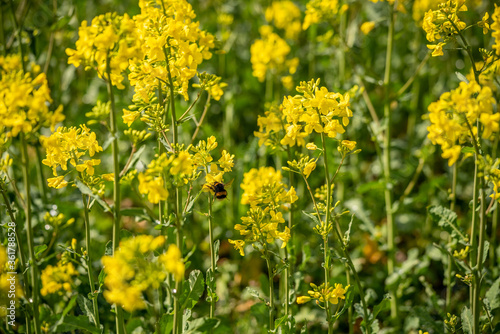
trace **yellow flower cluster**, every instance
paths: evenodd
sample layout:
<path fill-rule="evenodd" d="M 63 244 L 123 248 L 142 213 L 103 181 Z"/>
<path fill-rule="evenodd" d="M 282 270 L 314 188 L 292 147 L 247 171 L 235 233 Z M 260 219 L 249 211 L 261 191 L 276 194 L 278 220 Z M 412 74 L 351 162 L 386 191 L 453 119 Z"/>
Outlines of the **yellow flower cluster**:
<path fill-rule="evenodd" d="M 343 13 L 348 9 L 348 5 L 345 4 L 339 7 L 338 0 L 310 0 L 306 5 L 306 9 L 304 21 L 302 25 L 302 29 L 306 30 L 313 24 L 325 21 L 330 21 L 334 19 L 338 13 Z"/>
<path fill-rule="evenodd" d="M 42 146 L 46 149 L 46 157 L 41 163 L 52 168 L 54 177 L 48 179 L 49 186 L 57 189 L 65 187 L 68 183 L 64 178 L 65 175 L 58 175 L 57 167 L 59 167 L 64 171 L 68 171 L 67 163 L 69 162 L 80 174 L 84 180 L 93 178 L 95 170 L 94 167 L 100 164 L 101 160 L 97 159 L 83 160 L 83 157 L 87 152 L 90 157 L 103 150 L 96 140 L 96 134 L 83 124 L 79 128 L 73 127 L 68 128 L 64 127 L 60 127 L 48 137 L 41 137 Z"/>
<path fill-rule="evenodd" d="M 466 27 L 465 22 L 461 21 L 458 15 L 459 12 L 468 10 L 464 0 L 448 0 L 438 5 L 438 9 L 436 10 L 429 9 L 425 14 L 422 27 L 426 33 L 427 40 L 432 43 L 442 39 L 444 41 L 433 44 L 427 45 L 429 49 L 434 50 L 431 56 L 439 56 L 443 55 L 442 47 L 457 34 Z"/>
<path fill-rule="evenodd" d="M 199 22 L 195 21 L 196 16 L 192 7 L 186 0 L 169 0 L 165 1 L 151 0 L 140 0 L 139 5 L 142 13 L 133 17 L 137 31 L 138 41 L 142 48 L 143 56 L 130 64 L 130 71 L 129 78 L 131 85 L 135 87 L 135 97 L 139 97 L 144 101 L 149 101 L 149 95 L 160 87 L 165 87 L 172 77 L 176 92 L 188 100 L 188 81 L 197 74 L 197 69 L 204 59 L 210 59 L 212 55 L 211 51 L 215 46 L 215 40 L 214 36 L 200 29 Z"/>
<path fill-rule="evenodd" d="M 107 70 L 109 65 L 111 83 L 119 89 L 125 88 L 123 84 L 124 77 L 123 72 L 128 68 L 130 60 L 141 56 L 141 51 L 135 31 L 135 25 L 131 18 L 126 14 L 120 16 L 115 13 L 107 13 L 94 18 L 89 26 L 87 21 L 82 21 L 79 31 L 79 38 L 76 43 L 76 49 L 66 49 L 66 53 L 69 57 L 68 64 L 73 64 L 76 68 L 83 64 L 86 70 L 95 69 L 100 77 L 109 80 Z"/>
<path fill-rule="evenodd" d="M 41 276 L 42 286 L 41 292 L 42 296 L 46 296 L 49 294 L 59 293 L 57 294 L 62 295 L 66 292 L 71 292 L 74 280 L 73 276 L 77 276 L 78 272 L 74 266 L 71 262 L 64 263 L 61 261 L 55 266 L 49 265 L 42 271 Z"/>
<path fill-rule="evenodd" d="M 37 131 L 41 127 L 51 127 L 53 131 L 56 124 L 64 120 L 65 116 L 62 113 L 62 106 L 59 106 L 54 112 L 50 111 L 49 106 L 52 101 L 46 75 L 40 72 L 39 66 L 31 64 L 31 71 L 24 73 L 21 64 L 21 60 L 18 55 L 0 56 L 0 128 L 7 137 L 15 137 L 21 132 L 26 134 Z"/>
<path fill-rule="evenodd" d="M 206 141 L 201 139 L 196 146 L 190 145 L 187 150 L 180 148 L 176 154 L 169 155 L 165 152 L 150 163 L 145 171 L 138 174 L 139 184 L 139 192 L 148 196 L 148 200 L 155 205 L 161 200 L 166 200 L 169 194 L 167 188 L 171 186 L 183 185 L 198 178 L 200 174 L 199 168 L 206 173 L 206 182 L 203 187 L 207 191 L 211 190 L 210 185 L 216 182 L 221 182 L 225 172 L 231 171 L 234 164 L 234 155 L 230 155 L 226 150 L 223 150 L 222 156 L 217 163 L 212 163 L 213 158 L 210 152 L 218 146 L 215 136 L 211 136 Z"/>
<path fill-rule="evenodd" d="M 0 316 L 4 318 L 7 314 L 7 308 L 10 304 L 10 300 L 15 299 L 16 301 L 24 295 L 20 282 L 20 275 L 9 274 L 11 272 L 15 272 L 15 268 L 12 267 L 12 262 L 8 261 L 13 259 L 11 254 L 7 254 L 6 248 L 0 244 Z M 10 255 L 11 259 L 9 259 L 9 255 Z M 17 265 L 17 261 L 16 263 L 13 265 Z"/>
<path fill-rule="evenodd" d="M 203 187 L 204 190 L 213 192 L 213 183 L 223 183 L 223 177 L 224 173 L 232 171 L 232 167 L 234 166 L 234 155 L 232 155 L 225 150 L 222 151 L 221 157 L 216 163 L 212 163 L 213 158 L 210 152 L 216 148 L 217 148 L 218 144 L 215 137 L 211 136 L 206 141 L 202 140 L 195 146 L 190 145 L 189 150 L 194 152 L 193 158 L 196 168 L 202 168 L 206 175 L 205 179 L 206 181 Z"/>
<path fill-rule="evenodd" d="M 330 138 L 334 138 L 339 134 L 345 133 L 344 127 L 349 124 L 349 118 L 353 116 L 349 103 L 350 97 L 348 93 L 343 95 L 339 93 L 331 92 L 325 87 L 319 87 L 319 79 L 306 82 L 301 82 L 297 89 L 298 95 L 285 97 L 278 111 L 266 113 L 266 117 L 258 117 L 259 132 L 254 132 L 255 136 L 260 137 L 259 144 L 272 145 L 272 136 L 277 132 L 282 129 L 282 121 L 284 124 L 285 135 L 280 141 L 280 145 L 296 146 L 305 146 L 306 142 L 304 138 L 313 132 L 327 134 Z M 314 145 L 308 145 L 308 147 L 314 148 Z"/>
<path fill-rule="evenodd" d="M 297 303 L 300 304 L 306 303 L 312 299 L 316 301 L 317 304 L 325 304 L 327 300 L 329 304 L 330 303 L 335 305 L 339 303 L 339 299 L 344 300 L 348 289 L 349 285 L 343 288 L 342 284 L 336 283 L 334 288 L 327 283 L 326 287 L 324 283 L 317 287 L 314 283 L 310 283 L 312 290 L 308 291 L 309 296 L 301 296 L 297 297 Z"/>
<path fill-rule="evenodd" d="M 114 256 L 105 256 L 101 259 L 106 275 L 104 282 L 105 287 L 104 296 L 109 303 L 115 303 L 122 306 L 126 311 L 131 312 L 145 308 L 146 304 L 143 296 L 143 292 L 153 289 L 158 289 L 169 273 L 172 274 L 175 280 L 181 280 L 184 274 L 185 268 L 180 251 L 175 245 L 170 245 L 166 253 L 162 253 L 159 257 L 154 257 L 153 252 L 159 250 L 165 244 L 165 238 L 162 236 L 155 237 L 147 235 L 141 235 L 120 242 L 120 248 L 115 252 Z"/>
<path fill-rule="evenodd" d="M 251 59 L 253 74 L 260 82 L 264 82 L 266 78 L 266 74 L 269 72 L 276 76 L 283 75 L 287 76 L 295 73 L 297 69 L 299 62 L 298 58 L 287 59 L 291 49 L 287 42 L 278 35 L 272 31 L 272 27 L 268 26 L 261 26 L 260 31 L 261 39 L 257 39 L 251 46 Z M 285 79 L 284 83 L 291 82 L 286 80 Z"/>
<path fill-rule="evenodd" d="M 246 216 L 242 217 L 242 224 L 236 224 L 235 228 L 245 240 L 228 240 L 244 257 L 244 247 L 246 243 L 256 243 L 263 246 L 267 243 L 272 243 L 276 240 L 282 240 L 282 248 L 285 247 L 290 237 L 290 231 L 288 227 L 280 228 L 285 222 L 283 215 L 279 210 L 286 205 L 293 203 L 298 199 L 294 188 L 292 187 L 287 191 L 282 181 L 282 177 L 280 171 L 275 171 L 274 167 L 262 167 L 258 169 L 252 169 L 248 172 L 244 174 L 244 179 L 241 187 L 244 192 L 241 201 L 242 204 L 250 204 L 251 207 Z"/>
<path fill-rule="evenodd" d="M 296 39 L 301 31 L 301 12 L 299 8 L 291 1 L 286 0 L 284 1 L 280 1 L 272 2 L 271 6 L 266 9 L 265 14 L 266 20 L 273 23 L 276 28 L 285 30 L 285 38 L 292 39 Z"/>
<path fill-rule="evenodd" d="M 493 113 L 493 106 L 496 102 L 489 87 L 482 87 L 473 81 L 469 83 L 461 82 L 458 88 L 449 92 L 442 94 L 439 100 L 430 104 L 428 108 L 431 125 L 427 129 L 429 132 L 428 137 L 434 145 L 440 145 L 443 151 L 442 157 L 448 160 L 449 167 L 451 166 L 458 160 L 461 150 L 461 145 L 471 138 L 471 131 L 476 137 L 478 132 L 476 125 L 477 121 L 482 125 L 482 129 L 481 134 L 482 138 L 489 139 L 493 134 L 499 132 L 499 127 L 500 113 Z"/>
<path fill-rule="evenodd" d="M 495 4 L 495 9 L 492 15 L 492 17 L 493 23 L 491 24 L 492 36 L 495 40 L 495 42 L 493 46 L 493 50 L 495 50 L 496 55 L 500 57 L 500 7 Z"/>

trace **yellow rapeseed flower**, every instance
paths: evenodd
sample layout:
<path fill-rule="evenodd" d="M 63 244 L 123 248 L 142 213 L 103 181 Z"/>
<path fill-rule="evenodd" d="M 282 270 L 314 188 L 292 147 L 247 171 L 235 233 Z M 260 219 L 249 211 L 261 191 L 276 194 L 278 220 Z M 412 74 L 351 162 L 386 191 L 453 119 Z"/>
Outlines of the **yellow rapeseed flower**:
<path fill-rule="evenodd" d="M 43 296 L 56 293 L 62 295 L 66 293 L 71 292 L 74 282 L 73 276 L 77 276 L 78 273 L 71 262 L 65 263 L 59 262 L 56 266 L 49 265 L 43 270 L 41 274 L 42 288 L 40 292 Z"/>

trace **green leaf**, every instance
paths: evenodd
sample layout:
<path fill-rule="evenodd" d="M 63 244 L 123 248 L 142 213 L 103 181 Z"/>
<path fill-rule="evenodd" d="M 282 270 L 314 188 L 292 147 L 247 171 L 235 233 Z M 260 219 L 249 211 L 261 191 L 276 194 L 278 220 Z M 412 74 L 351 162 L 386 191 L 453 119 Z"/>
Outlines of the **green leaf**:
<path fill-rule="evenodd" d="M 120 240 L 126 240 L 134 237 L 134 236 L 130 231 L 125 229 L 121 229 L 119 233 L 120 235 Z"/>
<path fill-rule="evenodd" d="M 196 196 L 191 199 L 187 206 L 185 211 L 188 212 L 190 212 L 194 204 L 203 191 L 203 190 L 204 189 L 200 190 Z"/>
<path fill-rule="evenodd" d="M 106 276 L 106 274 L 104 270 L 105 269 L 101 269 L 101 270 L 98 277 L 99 291 L 100 289 L 104 284 L 104 280 Z"/>
<path fill-rule="evenodd" d="M 204 333 L 208 333 L 213 329 L 214 329 L 220 324 L 220 320 L 215 318 L 203 317 L 202 318 L 198 318 L 191 321 L 188 321 L 188 330 L 183 333 L 187 334 Z"/>
<path fill-rule="evenodd" d="M 428 209 L 429 214 L 434 222 L 437 222 L 439 226 L 452 235 L 452 237 L 459 237 L 459 241 L 466 243 L 467 239 L 459 229 L 456 225 L 457 218 L 457 214 L 449 209 L 442 206 L 430 206 Z"/>
<path fill-rule="evenodd" d="M 500 307 L 500 278 L 498 278 L 487 291 L 485 296 L 488 301 L 490 309 L 493 310 Z"/>
<path fill-rule="evenodd" d="M 263 302 L 265 302 L 265 300 L 264 298 L 260 296 L 258 291 L 252 288 L 248 287 L 245 290 L 252 296 L 256 298 L 257 298 Z"/>
<path fill-rule="evenodd" d="M 471 310 L 467 307 L 466 306 L 462 309 L 461 316 L 462 324 L 462 328 L 465 334 L 473 334 L 473 321 L 472 314 Z"/>
<path fill-rule="evenodd" d="M 105 212 L 110 212 L 112 211 L 109 205 L 104 201 L 97 195 L 92 192 L 90 188 L 89 188 L 79 180 L 75 180 L 75 185 L 78 187 L 82 194 L 90 196 L 92 198 L 100 204 L 103 208 Z"/>
<path fill-rule="evenodd" d="M 81 295 L 77 295 L 77 302 L 84 315 L 86 315 L 91 323 L 94 324 L 96 323 L 93 311 L 93 305 L 91 301 L 87 298 Z"/>
<path fill-rule="evenodd" d="M 316 216 L 305 211 L 302 211 L 302 213 L 313 220 L 316 224 L 320 224 L 320 222 L 317 216 Z"/>
<path fill-rule="evenodd" d="M 51 333 L 60 332 L 68 332 L 82 330 L 86 331 L 92 334 L 100 334 L 101 330 L 97 328 L 93 323 L 92 325 L 87 317 L 82 315 L 83 316 L 63 316 L 50 330 Z"/>
<path fill-rule="evenodd" d="M 142 145 L 134 154 L 129 164 L 130 167 L 134 166 L 136 162 L 137 162 L 144 151 L 146 147 L 146 145 Z"/>
<path fill-rule="evenodd" d="M 422 328 L 428 329 L 432 329 L 435 333 L 442 333 L 443 331 L 443 325 L 442 321 L 439 321 L 430 316 L 429 310 L 421 306 L 418 306 L 413 309 L 413 312 L 419 320 L 420 326 Z"/>
<path fill-rule="evenodd" d="M 474 148 L 469 146 L 466 146 L 461 148 L 461 152 L 464 154 L 475 154 L 475 152 Z"/>
<path fill-rule="evenodd" d="M 107 256 L 112 256 L 114 251 L 113 248 L 113 244 L 111 240 L 107 242 L 105 247 L 105 251 L 104 255 Z"/>
<path fill-rule="evenodd" d="M 38 260 L 39 259 L 39 255 L 41 255 L 48 247 L 47 245 L 43 244 L 44 245 L 35 246 L 34 250 L 35 254 L 35 258 Z"/>
<path fill-rule="evenodd" d="M 217 263 L 219 259 L 220 239 L 219 241 L 218 239 L 214 241 L 213 250 L 214 248 L 215 260 L 216 268 L 215 268 L 217 271 Z"/>
<path fill-rule="evenodd" d="M 193 270 L 190 274 L 188 281 L 184 282 L 183 288 L 184 292 L 181 298 L 182 308 L 184 309 L 186 308 L 191 309 L 195 306 L 202 295 L 204 291 L 204 280 L 201 271 L 197 270 Z"/>
<path fill-rule="evenodd" d="M 173 315 L 169 314 L 164 314 L 161 318 L 159 322 L 159 327 L 160 329 L 158 334 L 168 334 L 172 332 L 173 328 Z"/>
<path fill-rule="evenodd" d="M 390 300 L 391 298 L 389 294 L 386 294 L 381 302 L 374 307 L 373 310 L 373 318 L 375 319 L 381 311 L 388 310 L 390 307 Z"/>

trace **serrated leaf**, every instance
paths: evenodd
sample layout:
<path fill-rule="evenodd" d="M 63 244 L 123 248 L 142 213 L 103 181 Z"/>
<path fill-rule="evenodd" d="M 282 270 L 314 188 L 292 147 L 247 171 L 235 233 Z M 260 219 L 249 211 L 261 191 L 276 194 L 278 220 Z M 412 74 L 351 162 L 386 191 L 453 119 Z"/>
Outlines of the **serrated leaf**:
<path fill-rule="evenodd" d="M 490 309 L 493 310 L 500 307 L 500 278 L 498 278 L 487 291 L 485 296 L 488 300 Z"/>
<path fill-rule="evenodd" d="M 99 273 L 98 280 L 99 288 L 103 286 L 104 284 L 104 280 L 106 276 L 106 271 L 105 273 L 104 269 L 101 269 L 101 272 Z"/>
<path fill-rule="evenodd" d="M 429 214 L 434 222 L 437 222 L 439 226 L 451 234 L 453 236 L 461 238 L 459 241 L 466 242 L 466 238 L 458 228 L 456 225 L 457 218 L 457 214 L 449 209 L 442 206 L 432 206 L 428 208 Z"/>
<path fill-rule="evenodd" d="M 81 295 L 77 295 L 77 302 L 79 307 L 82 311 L 89 319 L 89 320 L 92 324 L 96 324 L 95 319 L 93 311 L 93 305 L 91 301 L 87 298 Z"/>
<path fill-rule="evenodd" d="M 260 300 L 264 302 L 265 302 L 265 300 L 264 298 L 260 296 L 258 291 L 252 288 L 248 287 L 245 290 L 252 296 L 259 299 Z"/>
<path fill-rule="evenodd" d="M 75 184 L 81 192 L 82 194 L 90 196 L 92 198 L 100 204 L 103 208 L 105 212 L 110 212 L 112 211 L 109 205 L 104 201 L 97 195 L 92 192 L 90 188 L 89 188 L 79 180 L 75 180 Z"/>
<path fill-rule="evenodd" d="M 473 334 L 473 321 L 472 314 L 471 310 L 467 307 L 466 306 L 462 309 L 461 316 L 462 324 L 462 328 L 465 334 Z"/>

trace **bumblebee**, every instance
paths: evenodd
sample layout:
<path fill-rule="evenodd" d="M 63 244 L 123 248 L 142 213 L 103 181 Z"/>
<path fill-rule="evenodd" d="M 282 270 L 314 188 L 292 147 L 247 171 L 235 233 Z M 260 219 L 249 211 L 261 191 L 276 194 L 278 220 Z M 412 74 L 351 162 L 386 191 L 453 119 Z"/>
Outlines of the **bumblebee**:
<path fill-rule="evenodd" d="M 232 180 L 226 184 L 221 183 L 219 182 L 215 182 L 208 186 L 214 193 L 215 197 L 220 200 L 222 200 L 226 198 L 227 196 L 227 192 L 225 188 L 226 187 L 230 187 L 231 183 L 232 185 Z"/>

